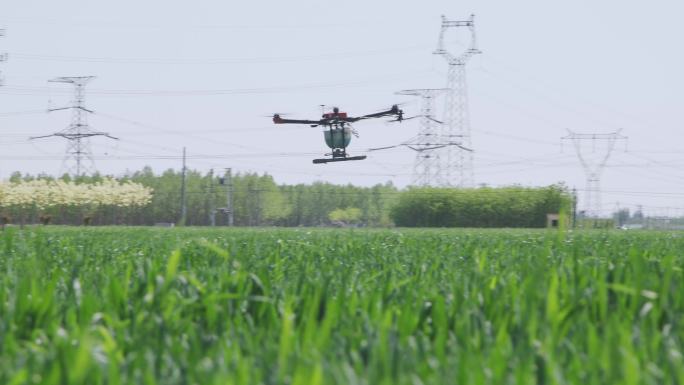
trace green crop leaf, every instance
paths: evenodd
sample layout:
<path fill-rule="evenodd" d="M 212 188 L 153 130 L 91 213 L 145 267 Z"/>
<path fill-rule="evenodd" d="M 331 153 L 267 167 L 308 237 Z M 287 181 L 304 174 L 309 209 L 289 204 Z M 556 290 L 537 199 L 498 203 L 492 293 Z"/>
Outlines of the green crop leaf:
<path fill-rule="evenodd" d="M 171 282 L 175 278 L 182 254 L 180 249 L 175 249 L 169 258 L 167 264 L 165 280 L 167 282 Z"/>

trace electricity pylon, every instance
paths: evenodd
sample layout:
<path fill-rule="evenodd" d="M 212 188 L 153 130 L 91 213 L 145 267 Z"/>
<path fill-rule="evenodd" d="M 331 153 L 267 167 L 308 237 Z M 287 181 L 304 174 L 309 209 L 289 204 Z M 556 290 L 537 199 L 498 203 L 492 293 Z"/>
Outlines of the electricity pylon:
<path fill-rule="evenodd" d="M 601 210 L 601 201 L 600 180 L 602 172 L 618 140 L 625 140 L 628 138 L 620 134 L 621 129 L 615 132 L 600 134 L 593 133 L 589 134 L 576 133 L 568 129 L 569 135 L 561 139 L 566 140 L 571 140 L 581 164 L 585 172 L 586 180 L 585 199 L 584 206 L 585 216 L 593 218 L 599 217 Z M 591 154 L 588 150 L 582 143 L 591 143 Z M 603 141 L 605 145 L 598 149 L 596 145 L 598 141 Z"/>
<path fill-rule="evenodd" d="M 446 182 L 443 178 L 440 157 L 440 152 L 443 147 L 442 139 L 436 125 L 440 125 L 443 123 L 434 118 L 433 113 L 433 107 L 435 96 L 447 90 L 443 88 L 439 89 L 417 89 L 403 90 L 396 93 L 399 95 L 420 96 L 422 100 L 420 119 L 420 130 L 416 138 L 406 145 L 416 152 L 414 164 L 412 185 L 420 186 L 444 186 Z"/>
<path fill-rule="evenodd" d="M 69 83 L 74 85 L 74 98 L 71 106 L 59 108 L 51 109 L 49 111 L 72 109 L 71 124 L 65 129 L 53 134 L 35 137 L 30 138 L 33 139 L 52 137 L 61 137 L 67 139 L 67 146 L 65 155 L 62 166 L 64 172 L 71 174 L 77 177 L 80 176 L 94 173 L 95 168 L 90 147 L 89 138 L 97 136 L 104 136 L 111 139 L 118 139 L 104 132 L 92 131 L 87 122 L 87 114 L 94 112 L 85 107 L 85 85 L 92 80 L 95 76 L 83 76 L 79 77 L 59 77 L 48 81 L 50 82 L 63 83 Z"/>
<path fill-rule="evenodd" d="M 437 49 L 433 53 L 442 56 L 448 64 L 447 87 L 444 116 L 441 136 L 443 142 L 459 142 L 464 146 L 446 146 L 442 152 L 442 173 L 447 185 L 463 187 L 469 187 L 474 185 L 473 157 L 471 151 L 465 150 L 471 148 L 470 126 L 467 94 L 466 65 L 471 57 L 482 52 L 477 47 L 474 18 L 472 14 L 469 20 L 461 21 L 447 20 L 443 14 Z M 452 53 L 445 48 L 444 37 L 448 28 L 468 28 L 471 36 L 469 47 L 463 52 L 457 55 Z"/>

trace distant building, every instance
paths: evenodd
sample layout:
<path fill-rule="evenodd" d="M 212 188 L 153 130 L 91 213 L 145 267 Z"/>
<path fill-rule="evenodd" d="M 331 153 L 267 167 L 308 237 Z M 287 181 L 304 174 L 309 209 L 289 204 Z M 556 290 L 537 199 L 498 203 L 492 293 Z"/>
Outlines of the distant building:
<path fill-rule="evenodd" d="M 555 213 L 549 213 L 546 215 L 547 219 L 547 228 L 557 228 L 559 227 L 560 219 L 560 215 Z"/>

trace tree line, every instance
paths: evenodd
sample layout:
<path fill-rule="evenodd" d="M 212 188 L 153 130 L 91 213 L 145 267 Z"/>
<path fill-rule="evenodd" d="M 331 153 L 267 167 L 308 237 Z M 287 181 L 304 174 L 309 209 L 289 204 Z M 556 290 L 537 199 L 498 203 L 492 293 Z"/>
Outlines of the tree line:
<path fill-rule="evenodd" d="M 240 173 L 227 180 L 225 175 L 187 170 L 185 178 L 185 195 L 186 213 L 184 225 L 195 226 L 207 226 L 213 223 L 220 227 L 228 224 L 228 216 L 224 208 L 228 207 L 228 191 L 232 193 L 234 226 L 320 226 L 335 225 L 390 226 L 389 209 L 399 190 L 390 183 L 380 184 L 370 187 L 362 187 L 350 185 L 336 185 L 324 182 L 317 182 L 310 184 L 277 184 L 269 174 Z M 28 223 L 44 223 L 47 217 L 52 224 L 78 225 L 84 223 L 84 218 L 88 218 L 87 223 L 95 225 L 130 225 L 181 224 L 182 172 L 170 169 L 156 175 L 149 166 L 141 170 L 118 179 L 122 182 L 130 181 L 151 188 L 153 192 L 150 203 L 142 207 L 81 207 L 72 205 L 47 207 L 0 207 L 0 219 L 6 223 L 19 223 L 19 218 Z M 74 178 L 66 175 L 58 179 L 84 184 L 100 182 L 107 178 L 97 175 Z M 28 181 L 39 179 L 56 179 L 42 175 L 36 176 L 14 173 L 8 182 Z M 337 209 L 353 209 L 357 216 L 340 221 L 330 214 Z"/>
<path fill-rule="evenodd" d="M 391 217 L 397 226 L 414 227 L 526 227 L 531 228 L 547 226 L 547 214 L 570 213 L 571 197 L 566 188 L 560 184 L 541 188 L 521 187 L 458 189 L 430 188 L 411 188 L 401 194 L 399 200 L 391 209 Z"/>
<path fill-rule="evenodd" d="M 87 223 L 94 225 L 152 225 L 162 223 L 201 226 L 211 225 L 224 226 L 228 224 L 228 215 L 224 209 L 228 206 L 229 192 L 232 196 L 234 226 L 360 226 L 383 227 L 389 226 L 486 227 L 545 227 L 546 213 L 557 213 L 569 195 L 561 185 L 542 188 L 526 188 L 512 187 L 499 189 L 489 188 L 466 189 L 420 188 L 398 189 L 390 182 L 367 187 L 316 182 L 309 184 L 279 184 L 268 174 L 242 173 L 232 176 L 228 181 L 227 176 L 188 170 L 185 177 L 185 193 L 186 215 L 183 224 L 181 219 L 182 191 L 182 175 L 180 171 L 170 169 L 158 174 L 147 167 L 118 179 L 122 182 L 130 181 L 151 188 L 153 193 L 150 203 L 142 207 L 122 207 L 102 206 L 85 208 L 76 206 L 60 207 L 0 207 L 0 217 L 6 224 L 20 217 L 27 219 L 28 223 L 45 223 L 45 217 L 53 224 L 80 225 L 87 216 Z M 46 176 L 33 176 L 14 173 L 9 181 L 41 179 L 53 179 Z M 76 183 L 94 183 L 103 180 L 103 175 L 76 177 Z M 72 181 L 71 177 L 65 175 L 58 179 Z"/>

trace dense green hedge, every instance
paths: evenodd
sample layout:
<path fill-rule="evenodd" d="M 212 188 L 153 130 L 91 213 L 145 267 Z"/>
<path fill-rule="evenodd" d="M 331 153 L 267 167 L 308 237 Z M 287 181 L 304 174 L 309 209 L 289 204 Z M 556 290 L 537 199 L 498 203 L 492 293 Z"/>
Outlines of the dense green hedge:
<path fill-rule="evenodd" d="M 551 213 L 559 213 L 562 207 L 569 207 L 570 196 L 564 187 L 559 185 L 553 185 L 548 187 L 536 188 L 517 187 L 460 189 L 446 188 L 411 188 L 400 194 L 397 204 L 392 209 L 390 215 L 397 226 L 410 227 L 526 227 L 530 228 L 546 226 L 546 214 Z"/>

